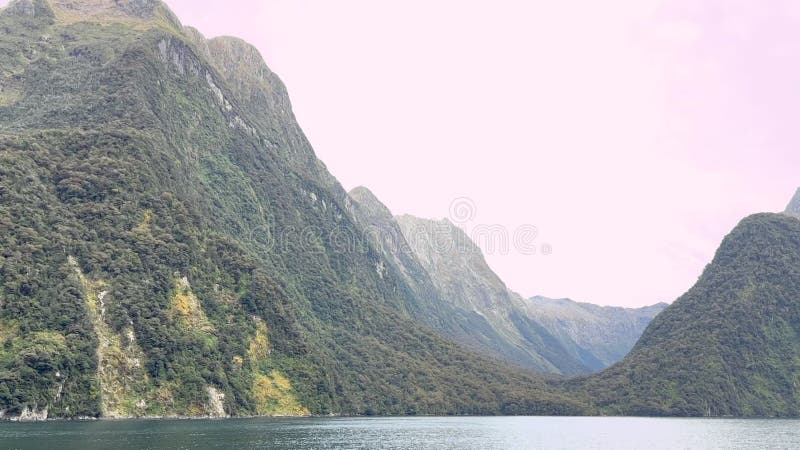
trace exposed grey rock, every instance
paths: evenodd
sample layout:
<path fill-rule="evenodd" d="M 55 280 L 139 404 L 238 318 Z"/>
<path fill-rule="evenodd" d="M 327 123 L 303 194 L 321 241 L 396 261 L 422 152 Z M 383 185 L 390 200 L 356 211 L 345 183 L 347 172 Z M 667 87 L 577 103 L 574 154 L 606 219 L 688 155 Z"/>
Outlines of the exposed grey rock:
<path fill-rule="evenodd" d="M 793 215 L 800 217 L 800 189 L 799 187 L 794 196 L 785 210 L 785 214 Z"/>
<path fill-rule="evenodd" d="M 207 51 L 209 58 L 227 85 L 231 87 L 233 95 L 238 101 L 238 105 L 254 123 L 255 127 L 261 129 L 276 129 L 285 128 L 285 136 L 289 144 L 288 148 L 278 147 L 285 152 L 281 155 L 291 164 L 293 169 L 312 178 L 323 187 L 336 192 L 337 201 L 345 201 L 346 194 L 337 181 L 328 171 L 323 162 L 317 158 L 295 118 L 287 89 L 281 80 L 265 63 L 257 49 L 241 39 L 226 36 L 210 39 L 201 44 L 201 51 Z M 276 148 L 275 142 L 265 136 L 264 145 L 268 148 Z M 190 38 L 197 40 L 197 31 L 190 31 Z"/>
<path fill-rule="evenodd" d="M 25 422 L 42 422 L 47 420 L 48 416 L 48 408 L 44 407 L 41 411 L 36 408 L 30 409 L 28 407 L 24 407 L 19 417 L 11 419 L 14 421 Z"/>
<path fill-rule="evenodd" d="M 502 342 L 502 349 L 511 348 L 523 351 L 505 352 L 495 355 L 514 363 L 543 372 L 569 375 L 588 372 L 589 368 L 584 366 L 567 352 L 552 335 L 526 318 L 522 298 L 510 291 L 499 277 L 489 267 L 480 248 L 473 242 L 465 232 L 447 220 L 435 221 L 405 215 L 396 218 L 402 231 L 422 265 L 429 274 L 442 300 L 458 309 L 475 313 L 483 317 Z"/>
<path fill-rule="evenodd" d="M 527 300 L 525 304 L 528 315 L 539 323 L 561 342 L 572 354 L 593 370 L 600 370 L 622 360 L 633 347 L 653 318 L 669 305 L 665 303 L 639 308 L 603 307 L 587 303 L 581 303 L 566 299 L 554 299 L 538 296 Z"/>
<path fill-rule="evenodd" d="M 666 306 L 662 304 L 642 309 L 607 308 L 564 300 L 553 300 L 541 298 L 526 300 L 510 290 L 488 265 L 481 250 L 465 232 L 447 220 L 437 221 L 426 220 L 407 215 L 398 217 L 396 221 L 411 249 L 433 284 L 440 300 L 460 311 L 476 314 L 483 318 L 492 330 L 492 345 L 481 345 L 480 349 L 511 362 L 540 371 L 568 375 L 592 372 L 602 369 L 622 359 L 632 347 L 652 318 Z M 377 199 L 359 190 L 350 195 L 366 199 L 361 202 L 370 205 L 373 211 L 389 212 Z M 384 218 L 381 227 L 389 228 L 388 219 Z M 489 340 L 484 334 L 482 341 Z"/>
<path fill-rule="evenodd" d="M 158 9 L 162 6 L 162 2 L 158 0 L 50 0 L 51 4 L 55 7 L 61 10 L 74 13 L 83 17 L 100 18 L 110 18 L 131 17 L 147 19 L 153 17 Z"/>
<path fill-rule="evenodd" d="M 554 368 L 546 361 L 516 345 L 511 343 L 500 334 L 483 313 L 473 308 L 466 308 L 454 302 L 443 299 L 441 290 L 436 286 L 415 252 L 411 247 L 399 225 L 391 213 L 367 188 L 359 187 L 349 193 L 348 210 L 368 236 L 369 241 L 378 249 L 395 272 L 401 274 L 403 284 L 410 294 L 406 297 L 415 299 L 403 308 L 420 321 L 456 342 L 477 351 L 496 357 L 500 355 L 505 359 L 526 367 L 545 372 L 555 372 Z"/>
<path fill-rule="evenodd" d="M 35 17 L 37 12 L 36 2 L 32 0 L 16 0 L 11 3 L 5 8 L 3 12 L 8 14 L 24 16 L 28 16 Z"/>
<path fill-rule="evenodd" d="M 208 398 L 208 413 L 210 418 L 221 418 L 230 417 L 225 413 L 224 405 L 225 395 L 216 388 L 212 386 L 206 386 L 206 391 Z"/>

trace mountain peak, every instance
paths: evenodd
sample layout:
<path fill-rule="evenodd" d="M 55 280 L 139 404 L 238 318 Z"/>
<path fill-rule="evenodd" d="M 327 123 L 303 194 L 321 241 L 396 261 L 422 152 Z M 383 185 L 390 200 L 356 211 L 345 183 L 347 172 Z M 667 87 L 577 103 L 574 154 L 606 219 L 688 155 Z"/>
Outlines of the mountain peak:
<path fill-rule="evenodd" d="M 162 24 L 180 31 L 181 27 L 179 20 L 161 0 L 13 0 L 2 12 L 15 15 L 35 16 L 55 16 L 58 21 L 69 23 L 89 21 L 106 21 Z"/>
<path fill-rule="evenodd" d="M 800 409 L 800 398 L 786 394 L 796 380 L 796 362 L 800 357 L 800 310 L 796 307 L 800 294 L 800 222 L 784 215 L 763 213 L 746 217 L 725 237 L 716 254 L 695 285 L 652 321 L 634 348 L 621 363 L 598 375 L 576 383 L 586 383 L 588 398 L 594 399 L 601 409 L 632 415 L 731 416 L 797 416 Z"/>
<path fill-rule="evenodd" d="M 799 187 L 794 196 L 788 205 L 784 213 L 796 216 L 800 216 L 800 189 Z"/>
<path fill-rule="evenodd" d="M 48 16 L 52 16 L 53 12 L 48 3 L 44 0 L 14 0 L 5 7 L 0 8 L 0 13 L 18 16 L 28 16 L 33 17 Z"/>
<path fill-rule="evenodd" d="M 373 216 L 377 215 L 383 218 L 391 219 L 392 215 L 390 211 L 374 194 L 371 190 L 364 186 L 360 186 L 351 190 L 348 194 L 350 198 L 362 208 L 364 208 Z"/>
<path fill-rule="evenodd" d="M 196 29 L 182 29 L 162 2 L 146 0 L 17 0 L 0 16 L 0 167 L 0 246 L 4 254 L 0 293 L 0 420 L 25 417 L 34 409 L 41 418 L 256 415 L 486 413 L 563 412 L 556 389 L 521 371 L 461 348 L 410 312 L 436 301 L 432 283 L 408 251 L 393 258 L 375 244 L 397 237 L 398 248 L 404 244 L 402 233 L 370 233 L 382 222 L 353 219 L 345 192 L 316 156 L 292 113 L 287 91 L 251 46 L 231 37 L 206 41 Z M 419 283 L 405 284 L 400 264 Z M 414 390 L 425 385 L 426 395 L 397 396 Z"/>
<path fill-rule="evenodd" d="M 160 0 L 49 0 L 53 7 L 66 11 L 72 11 L 81 15 L 98 17 L 105 16 L 126 16 L 142 18 L 151 18 L 159 6 L 164 6 Z"/>
<path fill-rule="evenodd" d="M 352 189 L 348 194 L 355 200 L 362 202 L 378 202 L 379 200 L 370 189 L 365 186 L 359 186 Z"/>

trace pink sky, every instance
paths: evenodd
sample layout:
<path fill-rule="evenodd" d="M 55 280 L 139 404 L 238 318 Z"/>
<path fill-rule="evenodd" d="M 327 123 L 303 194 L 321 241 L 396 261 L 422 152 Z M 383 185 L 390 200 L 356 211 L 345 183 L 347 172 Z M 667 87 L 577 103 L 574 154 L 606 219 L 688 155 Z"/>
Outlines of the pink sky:
<path fill-rule="evenodd" d="M 395 212 L 441 219 L 455 197 L 470 197 L 478 208 L 474 221 L 464 225 L 497 224 L 512 230 L 528 223 L 539 228 L 538 243 L 553 246 L 551 255 L 491 254 L 486 258 L 511 288 L 525 295 L 539 294 L 609 305 L 635 306 L 673 300 L 692 286 L 725 234 L 743 217 L 754 212 L 782 210 L 798 185 L 800 94 L 800 2 L 789 0 L 606 0 L 515 1 L 233 0 L 221 1 L 167 0 L 185 24 L 195 26 L 208 36 L 239 35 L 259 48 L 272 69 L 287 83 L 298 118 L 319 156 L 347 189 L 366 184 Z"/>

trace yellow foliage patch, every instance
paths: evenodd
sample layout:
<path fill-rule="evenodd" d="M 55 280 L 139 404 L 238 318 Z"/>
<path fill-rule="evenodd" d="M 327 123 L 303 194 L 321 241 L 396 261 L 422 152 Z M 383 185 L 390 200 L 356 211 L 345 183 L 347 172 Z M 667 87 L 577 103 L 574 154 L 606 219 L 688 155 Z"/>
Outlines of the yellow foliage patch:
<path fill-rule="evenodd" d="M 310 414 L 309 410 L 301 405 L 295 397 L 290 380 L 277 370 L 271 370 L 266 374 L 261 363 L 268 361 L 270 354 L 270 345 L 267 325 L 260 318 L 257 322 L 256 334 L 252 339 L 248 348 L 247 355 L 254 372 L 252 390 L 253 395 L 256 405 L 256 411 L 259 415 L 270 416 L 305 416 Z M 241 358 L 237 356 L 233 358 L 235 363 L 237 358 Z"/>
<path fill-rule="evenodd" d="M 0 351 L 2 351 L 1 347 L 5 345 L 5 343 L 9 341 L 19 334 L 19 325 L 10 321 L 6 320 L 0 320 Z"/>
<path fill-rule="evenodd" d="M 272 371 L 270 375 L 271 375 L 273 382 L 280 390 L 285 391 L 291 389 L 291 384 L 289 380 L 277 371 Z"/>
<path fill-rule="evenodd" d="M 241 369 L 243 365 L 244 361 L 243 357 L 237 355 L 232 358 L 232 362 L 233 364 L 237 369 Z"/>
<path fill-rule="evenodd" d="M 178 314 L 185 316 L 190 316 L 194 311 L 193 305 L 194 299 L 192 295 L 185 293 L 179 293 L 175 295 L 174 302 L 174 307 Z"/>
<path fill-rule="evenodd" d="M 13 90 L 9 88 L 3 88 L 0 85 L 0 106 L 8 106 L 13 104 L 17 102 L 21 97 L 21 93 L 17 90 Z"/>
<path fill-rule="evenodd" d="M 294 395 L 290 381 L 277 370 L 273 370 L 268 375 L 262 374 L 256 374 L 253 383 L 253 396 L 256 402 L 258 414 L 266 416 L 302 416 L 310 414 L 308 409 L 299 404 Z"/>
<path fill-rule="evenodd" d="M 251 342 L 248 349 L 248 356 L 251 362 L 255 366 L 257 366 L 259 362 L 268 360 L 270 353 L 268 331 L 266 324 L 262 321 L 258 321 L 256 335 Z"/>
<path fill-rule="evenodd" d="M 151 231 L 151 227 L 153 216 L 152 210 L 146 210 L 143 217 L 142 221 L 133 229 L 136 231 L 142 233 L 148 233 Z"/>
<path fill-rule="evenodd" d="M 204 312 L 200 301 L 192 291 L 187 278 L 179 278 L 175 280 L 173 297 L 171 302 L 170 315 L 182 325 L 188 329 L 194 330 L 198 330 L 205 333 L 212 333 L 214 329 Z"/>

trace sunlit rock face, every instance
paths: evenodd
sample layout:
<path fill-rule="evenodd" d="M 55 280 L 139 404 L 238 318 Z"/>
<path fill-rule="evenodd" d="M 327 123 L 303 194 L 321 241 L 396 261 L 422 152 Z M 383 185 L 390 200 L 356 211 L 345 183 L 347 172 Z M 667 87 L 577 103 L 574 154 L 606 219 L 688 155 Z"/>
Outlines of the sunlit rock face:
<path fill-rule="evenodd" d="M 790 202 L 785 211 L 786 214 L 788 214 L 800 217 L 800 188 L 799 188 Z"/>

